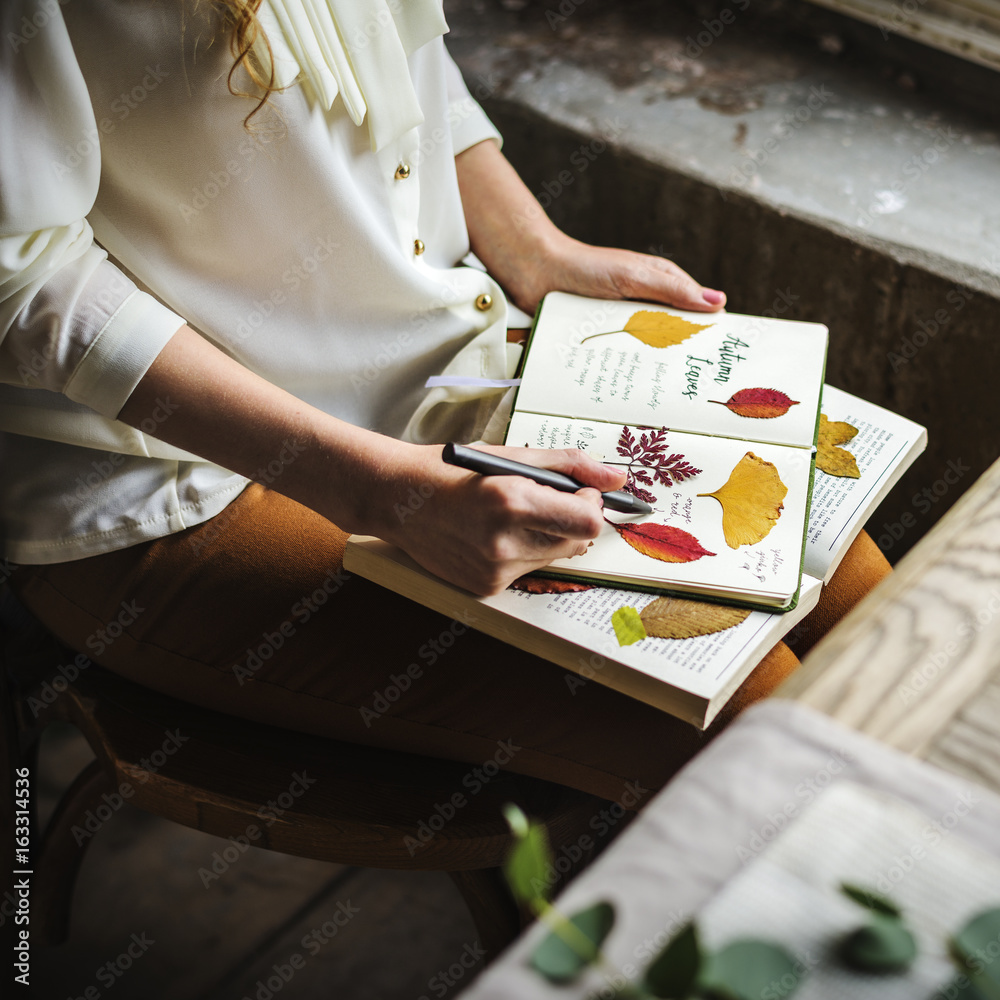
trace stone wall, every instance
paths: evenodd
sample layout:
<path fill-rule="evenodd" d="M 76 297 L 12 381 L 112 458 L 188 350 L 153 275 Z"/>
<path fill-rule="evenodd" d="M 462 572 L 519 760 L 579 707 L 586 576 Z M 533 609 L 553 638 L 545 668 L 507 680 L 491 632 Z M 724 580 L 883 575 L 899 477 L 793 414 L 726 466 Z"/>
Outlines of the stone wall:
<path fill-rule="evenodd" d="M 832 330 L 827 381 L 928 426 L 929 448 L 882 505 L 868 528 L 893 562 L 910 548 L 1000 453 L 1000 422 L 995 415 L 1000 384 L 1000 183 L 983 166 L 1000 166 L 1000 140 L 965 113 L 889 87 L 835 62 L 821 65 L 786 39 L 771 41 L 732 23 L 711 49 L 685 57 L 699 23 L 651 18 L 649 3 L 625 3 L 610 11 L 563 2 L 572 13 L 562 22 L 544 14 L 562 9 L 554 3 L 516 11 L 481 1 L 448 4 L 454 37 L 448 42 L 470 84 L 505 137 L 505 151 L 557 224 L 583 240 L 661 253 L 729 296 L 729 310 L 825 322 Z M 818 86 L 833 97 L 765 155 L 767 138 Z M 638 67 L 621 68 L 633 32 Z M 891 212 L 893 182 L 906 208 Z M 740 175 L 752 155 L 764 161 Z"/>

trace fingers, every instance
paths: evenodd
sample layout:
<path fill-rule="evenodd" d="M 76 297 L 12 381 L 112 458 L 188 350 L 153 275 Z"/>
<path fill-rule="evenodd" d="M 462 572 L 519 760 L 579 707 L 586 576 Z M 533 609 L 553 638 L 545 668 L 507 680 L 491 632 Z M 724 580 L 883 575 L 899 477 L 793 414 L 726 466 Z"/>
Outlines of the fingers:
<path fill-rule="evenodd" d="M 485 524 L 493 528 L 498 538 L 514 538 L 544 536 L 549 539 L 591 540 L 599 534 L 603 525 L 603 505 L 600 492 L 592 488 L 584 489 L 575 494 L 562 492 L 520 477 L 483 477 L 471 484 L 470 502 L 476 504 L 478 514 Z"/>
<path fill-rule="evenodd" d="M 476 446 L 481 449 L 526 464 L 563 473 L 590 487 L 602 492 L 620 489 L 624 484 L 626 477 L 624 470 L 603 464 L 578 449 L 540 449 L 491 446 Z"/>
<path fill-rule="evenodd" d="M 638 260 L 632 260 L 621 280 L 629 290 L 628 298 L 657 300 L 684 309 L 709 312 L 721 310 L 727 299 L 723 292 L 703 286 L 673 262 L 665 259 L 651 256 L 635 255 Z"/>
<path fill-rule="evenodd" d="M 483 477 L 470 485 L 474 491 L 470 499 L 476 506 L 477 525 L 469 522 L 463 569 L 463 586 L 482 594 L 497 593 L 518 577 L 559 560 L 582 555 L 604 527 L 600 492 L 591 488 L 575 494 L 562 493 L 518 477 Z"/>
<path fill-rule="evenodd" d="M 625 482 L 626 476 L 623 469 L 605 465 L 578 449 L 557 449 L 549 451 L 541 450 L 538 454 L 540 459 L 521 459 L 524 461 L 561 472 L 600 492 L 619 489 Z"/>
<path fill-rule="evenodd" d="M 441 464 L 431 489 L 403 508 L 405 516 L 384 537 L 394 541 L 432 572 L 481 595 L 497 593 L 518 577 L 558 560 L 582 555 L 604 527 L 601 491 L 621 487 L 624 473 L 606 467 L 574 449 L 558 451 L 481 446 L 485 450 L 547 468 L 557 469 L 589 485 L 575 493 L 562 492 L 520 476 L 482 476 Z"/>

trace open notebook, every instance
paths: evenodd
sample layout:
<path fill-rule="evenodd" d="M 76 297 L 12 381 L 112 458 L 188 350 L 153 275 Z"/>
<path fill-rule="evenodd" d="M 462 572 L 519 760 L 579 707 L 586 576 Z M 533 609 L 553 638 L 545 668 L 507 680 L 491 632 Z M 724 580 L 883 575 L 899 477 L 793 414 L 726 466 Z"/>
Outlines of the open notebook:
<path fill-rule="evenodd" d="M 798 589 L 828 335 L 824 325 L 733 314 L 690 313 L 651 304 L 605 301 L 552 292 L 542 303 L 530 338 L 506 444 L 540 447 L 579 447 L 627 469 L 630 489 L 655 507 L 650 516 L 607 515 L 608 525 L 585 556 L 554 563 L 543 572 L 551 575 L 778 609 L 792 608 Z"/>
<path fill-rule="evenodd" d="M 926 445 L 926 431 L 917 424 L 827 385 L 823 390 L 822 411 L 832 421 L 848 421 L 859 431 L 845 446 L 857 460 L 859 478 L 844 478 L 817 471 L 805 540 L 804 573 L 798 606 L 785 614 L 754 610 L 741 622 L 720 632 L 681 639 L 648 637 L 629 645 L 620 645 L 611 618 L 623 606 L 642 611 L 657 595 L 605 586 L 577 593 L 535 594 L 511 590 L 481 599 L 430 574 L 398 549 L 376 538 L 351 537 L 345 555 L 346 569 L 522 649 L 565 667 L 568 695 L 585 683 L 601 683 L 647 702 L 701 727 L 706 727 L 764 655 L 816 605 L 823 582 L 827 582 L 873 510 Z"/>

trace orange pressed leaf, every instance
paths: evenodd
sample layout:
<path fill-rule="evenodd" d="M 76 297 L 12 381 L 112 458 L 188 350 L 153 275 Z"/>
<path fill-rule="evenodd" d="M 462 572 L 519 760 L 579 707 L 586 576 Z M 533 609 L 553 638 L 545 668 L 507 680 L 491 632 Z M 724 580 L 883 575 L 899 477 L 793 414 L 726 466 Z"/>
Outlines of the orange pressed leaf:
<path fill-rule="evenodd" d="M 714 493 L 697 494 L 701 497 L 713 497 L 723 508 L 723 532 L 728 546 L 735 549 L 742 545 L 754 544 L 762 540 L 772 529 L 780 516 L 787 490 L 775 466 L 751 452 L 747 452 L 733 470 L 727 482 Z"/>
<path fill-rule="evenodd" d="M 785 414 L 793 405 L 798 405 L 798 401 L 793 400 L 783 392 L 777 390 L 764 388 L 742 389 L 735 393 L 724 403 L 715 400 L 709 401 L 725 406 L 732 412 L 743 417 L 762 419 L 776 418 Z"/>
<path fill-rule="evenodd" d="M 522 576 L 511 583 L 508 589 L 537 594 L 552 594 L 584 591 L 593 589 L 594 585 L 559 579 L 531 576 Z"/>
<path fill-rule="evenodd" d="M 666 525 L 644 523 L 640 524 L 626 524 L 613 524 L 615 529 L 628 544 L 638 551 L 653 558 L 672 563 L 684 563 L 694 561 L 704 556 L 712 556 L 716 554 L 705 549 L 693 535 L 681 529 Z"/>
<path fill-rule="evenodd" d="M 664 638 L 682 639 L 711 634 L 736 626 L 749 616 L 750 610 L 672 597 L 663 597 L 653 601 L 640 612 L 640 618 L 648 635 Z"/>
<path fill-rule="evenodd" d="M 713 324 L 698 325 L 665 311 L 642 310 L 633 314 L 620 331 L 611 331 L 592 335 L 581 342 L 601 336 L 623 332 L 627 333 L 649 346 L 657 348 L 664 348 L 679 344 Z"/>
<path fill-rule="evenodd" d="M 821 414 L 820 419 L 816 465 L 820 470 L 830 475 L 853 478 L 860 478 L 861 474 L 854 457 L 851 453 L 836 446 L 850 440 L 858 433 L 858 429 L 846 422 L 836 421 L 829 421 L 825 415 Z"/>

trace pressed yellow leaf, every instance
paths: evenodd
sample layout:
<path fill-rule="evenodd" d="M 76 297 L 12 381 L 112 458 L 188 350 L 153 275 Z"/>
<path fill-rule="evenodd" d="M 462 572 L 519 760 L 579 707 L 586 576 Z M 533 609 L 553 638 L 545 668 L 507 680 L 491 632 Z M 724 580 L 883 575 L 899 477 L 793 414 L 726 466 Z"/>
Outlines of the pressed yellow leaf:
<path fill-rule="evenodd" d="M 582 343 L 595 338 L 623 332 L 628 333 L 649 346 L 657 348 L 665 348 L 679 344 L 713 324 L 699 325 L 667 312 L 656 310 L 642 310 L 633 314 L 625 324 L 622 330 L 606 331 L 583 338 Z"/>
<path fill-rule="evenodd" d="M 825 443 L 832 446 L 842 444 L 850 440 L 857 435 L 859 429 L 844 421 L 829 421 L 825 414 L 820 414 L 819 439 L 820 444 Z"/>
<path fill-rule="evenodd" d="M 643 310 L 633 314 L 624 326 L 624 331 L 652 347 L 663 348 L 679 344 L 698 332 L 708 328 L 712 324 L 698 325 L 666 312 Z"/>
<path fill-rule="evenodd" d="M 639 613 L 634 607 L 625 606 L 615 611 L 612 615 L 611 622 L 620 646 L 630 645 L 647 637 L 647 633 Z"/>
<path fill-rule="evenodd" d="M 733 470 L 727 482 L 718 491 L 697 495 L 715 498 L 723 508 L 723 533 L 729 547 L 735 549 L 742 545 L 757 543 L 767 536 L 780 516 L 787 490 L 774 465 L 748 451 Z"/>
<path fill-rule="evenodd" d="M 703 602 L 670 597 L 655 599 L 642 610 L 640 617 L 648 635 L 664 638 L 681 639 L 710 634 L 725 630 L 739 624 L 749 616 L 750 610 Z"/>
<path fill-rule="evenodd" d="M 817 468 L 827 474 L 840 477 L 859 478 L 861 474 L 854 457 L 851 453 L 838 447 L 821 443 L 818 448 L 817 455 Z"/>
<path fill-rule="evenodd" d="M 860 472 L 853 454 L 836 446 L 850 440 L 858 433 L 858 429 L 844 421 L 829 421 L 825 415 L 821 414 L 819 431 L 816 467 L 827 474 L 841 477 L 860 478 Z"/>

